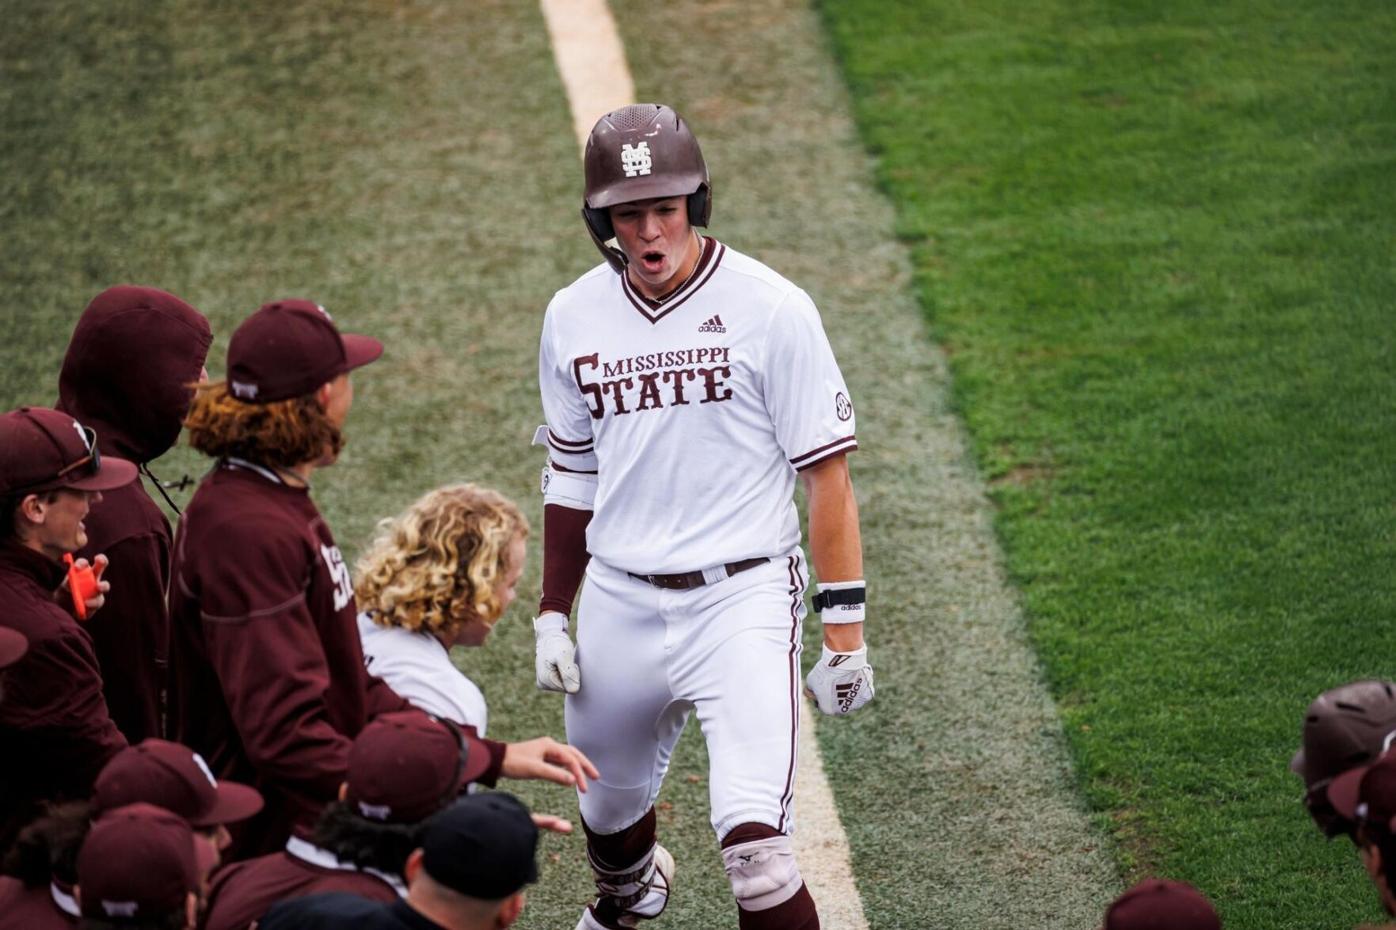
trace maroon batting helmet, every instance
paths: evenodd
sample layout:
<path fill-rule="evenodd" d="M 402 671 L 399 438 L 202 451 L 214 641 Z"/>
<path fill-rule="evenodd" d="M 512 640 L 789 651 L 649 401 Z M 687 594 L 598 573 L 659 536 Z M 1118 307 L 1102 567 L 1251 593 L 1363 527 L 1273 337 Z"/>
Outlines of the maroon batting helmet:
<path fill-rule="evenodd" d="M 1360 680 L 1324 692 L 1309 705 L 1305 717 L 1301 748 L 1292 759 L 1290 768 L 1304 780 L 1306 788 L 1305 804 L 1316 823 L 1329 838 L 1351 830 L 1353 824 L 1332 807 L 1327 797 L 1327 786 L 1337 775 L 1375 761 L 1396 739 L 1396 687 L 1390 681 Z"/>
<path fill-rule="evenodd" d="M 594 126 L 587 141 L 584 158 L 585 188 L 582 215 L 591 237 L 608 262 L 620 273 L 628 261 L 621 250 L 605 245 L 615 235 L 607 208 L 618 204 L 654 198 L 686 196 L 690 224 L 706 227 L 711 213 L 711 182 L 699 144 L 684 120 L 670 107 L 658 104 L 634 104 L 605 114 Z"/>

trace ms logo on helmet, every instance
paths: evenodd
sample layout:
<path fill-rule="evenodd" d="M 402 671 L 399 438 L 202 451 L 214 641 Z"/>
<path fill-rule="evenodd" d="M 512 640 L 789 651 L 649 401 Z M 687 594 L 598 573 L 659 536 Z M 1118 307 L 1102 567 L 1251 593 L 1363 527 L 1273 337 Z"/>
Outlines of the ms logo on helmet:
<path fill-rule="evenodd" d="M 621 154 L 622 166 L 626 177 L 634 177 L 638 175 L 650 175 L 653 164 L 648 142 L 641 141 L 633 146 L 628 143 L 623 144 Z"/>

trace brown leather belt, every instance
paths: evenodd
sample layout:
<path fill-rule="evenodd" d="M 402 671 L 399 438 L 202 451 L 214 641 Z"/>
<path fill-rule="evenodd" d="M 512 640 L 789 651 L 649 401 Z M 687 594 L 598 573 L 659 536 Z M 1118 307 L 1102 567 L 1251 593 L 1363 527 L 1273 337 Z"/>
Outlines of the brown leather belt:
<path fill-rule="evenodd" d="M 675 590 L 685 590 L 703 586 L 706 582 L 704 574 L 701 570 L 682 573 L 644 575 L 627 572 L 631 577 L 648 583 L 659 588 Z M 769 562 L 770 558 L 760 557 L 725 564 L 723 567 L 728 577 Z"/>

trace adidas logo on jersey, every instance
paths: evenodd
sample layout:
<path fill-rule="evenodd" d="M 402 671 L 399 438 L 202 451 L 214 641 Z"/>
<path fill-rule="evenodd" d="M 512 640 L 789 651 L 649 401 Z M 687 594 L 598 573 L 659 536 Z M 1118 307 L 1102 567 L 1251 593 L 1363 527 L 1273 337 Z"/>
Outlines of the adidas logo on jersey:
<path fill-rule="evenodd" d="M 697 331 L 700 333 L 724 333 L 727 331 L 721 320 L 719 314 L 714 316 L 699 326 Z"/>

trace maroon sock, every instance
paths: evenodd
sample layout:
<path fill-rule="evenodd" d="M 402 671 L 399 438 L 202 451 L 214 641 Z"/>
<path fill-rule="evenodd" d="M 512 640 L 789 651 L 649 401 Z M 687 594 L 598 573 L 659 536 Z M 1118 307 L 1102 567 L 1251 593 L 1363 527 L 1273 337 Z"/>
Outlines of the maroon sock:
<path fill-rule="evenodd" d="M 815 905 L 806 885 L 802 883 L 800 888 L 793 897 L 776 907 L 757 911 L 750 911 L 739 907 L 739 930 L 819 930 L 820 924 Z"/>
<path fill-rule="evenodd" d="M 582 823 L 592 857 L 603 868 L 617 871 L 629 868 L 650 850 L 656 839 L 656 817 L 654 809 L 650 808 L 636 823 L 616 833 L 604 834 L 595 832 L 583 819 Z"/>

